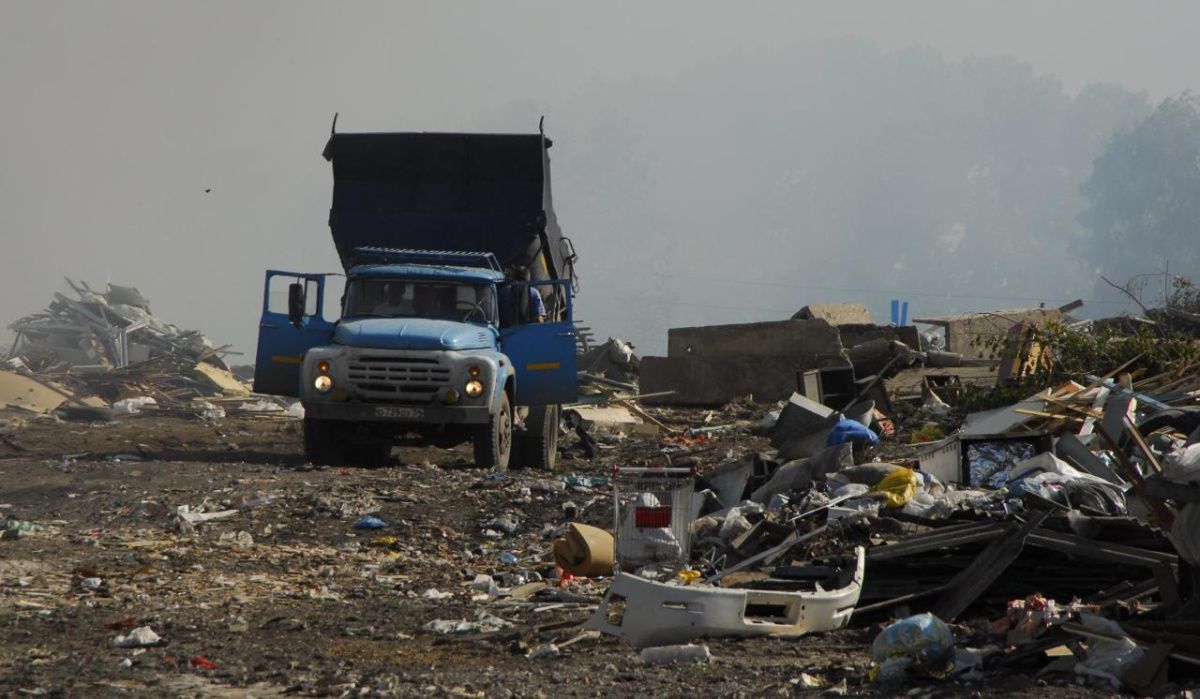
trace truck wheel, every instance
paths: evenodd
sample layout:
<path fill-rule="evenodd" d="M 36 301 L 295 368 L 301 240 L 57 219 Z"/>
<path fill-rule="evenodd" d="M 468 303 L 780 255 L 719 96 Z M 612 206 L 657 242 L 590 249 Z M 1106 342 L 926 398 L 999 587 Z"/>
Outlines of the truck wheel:
<path fill-rule="evenodd" d="M 305 457 L 308 462 L 317 465 L 325 465 L 334 466 L 343 464 L 342 441 L 338 424 L 334 421 L 314 418 L 305 418 L 303 424 Z"/>
<path fill-rule="evenodd" d="M 504 472 L 508 469 L 512 447 L 512 412 L 507 392 L 502 397 L 499 411 L 491 416 L 487 425 L 477 428 L 473 436 L 474 458 L 476 466 Z"/>
<path fill-rule="evenodd" d="M 560 406 L 555 405 L 547 406 L 531 406 L 525 422 L 526 432 L 521 441 L 521 465 L 550 471 L 554 469 L 557 456 L 557 445 L 559 433 Z"/>

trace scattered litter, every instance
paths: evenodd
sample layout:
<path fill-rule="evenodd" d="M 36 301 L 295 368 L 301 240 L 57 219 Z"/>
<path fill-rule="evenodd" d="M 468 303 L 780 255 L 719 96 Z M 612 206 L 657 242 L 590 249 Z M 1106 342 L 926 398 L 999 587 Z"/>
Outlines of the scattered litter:
<path fill-rule="evenodd" d="M 549 643 L 538 648 L 532 651 L 528 656 L 530 660 L 552 657 L 556 657 L 561 655 L 561 651 L 557 645 L 553 643 Z"/>
<path fill-rule="evenodd" d="M 127 648 L 139 648 L 157 645 L 162 641 L 161 637 L 148 626 L 144 626 L 133 629 L 126 635 L 119 635 L 113 639 L 113 645 L 118 647 Z"/>
<path fill-rule="evenodd" d="M 354 529 L 365 530 L 376 530 L 384 528 L 387 525 L 380 519 L 370 515 L 364 515 L 355 522 Z"/>
<path fill-rule="evenodd" d="M 495 631 L 511 627 L 512 623 L 488 613 L 480 611 L 476 615 L 473 621 L 461 620 L 457 621 L 440 619 L 433 620 L 424 626 L 425 630 L 439 634 L 454 634 L 483 633 Z"/>
<path fill-rule="evenodd" d="M 190 658 L 189 663 L 191 666 L 203 670 L 214 670 L 218 668 L 218 664 L 202 655 L 197 655 Z"/>
<path fill-rule="evenodd" d="M 711 660 L 712 656 L 707 645 L 698 645 L 686 644 L 684 645 L 656 646 L 642 649 L 640 653 L 641 661 L 649 665 L 669 665 L 679 663 L 705 663 Z"/>

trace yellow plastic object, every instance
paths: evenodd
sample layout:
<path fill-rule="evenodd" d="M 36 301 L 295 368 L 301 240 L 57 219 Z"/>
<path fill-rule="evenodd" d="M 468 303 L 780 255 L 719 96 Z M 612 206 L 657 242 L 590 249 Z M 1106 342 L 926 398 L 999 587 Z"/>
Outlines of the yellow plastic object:
<path fill-rule="evenodd" d="M 691 584 L 699 580 L 702 574 L 698 571 L 694 570 L 684 570 L 677 573 L 677 577 L 686 584 Z"/>
<path fill-rule="evenodd" d="M 899 468 L 889 474 L 872 488 L 872 492 L 882 493 L 886 496 L 888 508 L 899 508 L 904 506 L 916 493 L 919 482 L 919 476 L 912 470 L 905 468 Z"/>
<path fill-rule="evenodd" d="M 389 547 L 397 544 L 399 540 L 398 537 L 389 535 L 382 535 L 384 536 L 379 536 L 372 540 L 371 546 Z"/>

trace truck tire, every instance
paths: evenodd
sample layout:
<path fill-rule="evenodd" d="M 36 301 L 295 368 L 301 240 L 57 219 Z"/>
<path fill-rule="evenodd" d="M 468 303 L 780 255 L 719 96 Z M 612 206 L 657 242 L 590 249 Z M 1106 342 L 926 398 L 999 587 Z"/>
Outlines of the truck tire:
<path fill-rule="evenodd" d="M 530 406 L 528 416 L 525 421 L 526 431 L 521 440 L 521 466 L 553 471 L 556 462 L 560 415 L 560 405 L 548 405 L 546 406 Z"/>
<path fill-rule="evenodd" d="M 315 465 L 337 466 L 344 464 L 343 449 L 343 444 L 340 433 L 339 426 L 336 421 L 305 417 L 303 424 L 304 444 L 306 461 Z"/>
<path fill-rule="evenodd" d="M 513 442 L 512 425 L 512 412 L 507 393 L 503 393 L 499 410 L 491 416 L 487 425 L 478 427 L 473 435 L 474 458 L 476 466 L 498 471 L 506 471 L 509 465 Z"/>

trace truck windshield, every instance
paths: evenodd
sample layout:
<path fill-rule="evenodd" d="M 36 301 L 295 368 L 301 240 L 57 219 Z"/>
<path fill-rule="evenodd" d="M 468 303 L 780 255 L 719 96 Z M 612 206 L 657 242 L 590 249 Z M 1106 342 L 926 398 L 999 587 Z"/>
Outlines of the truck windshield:
<path fill-rule="evenodd" d="M 363 278 L 350 280 L 347 286 L 344 319 L 368 317 L 413 317 L 496 324 L 496 307 L 494 290 L 491 285 L 424 280 L 409 280 L 386 278 Z"/>

